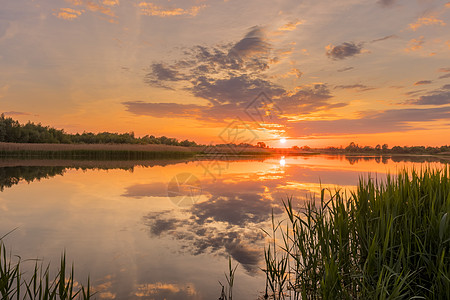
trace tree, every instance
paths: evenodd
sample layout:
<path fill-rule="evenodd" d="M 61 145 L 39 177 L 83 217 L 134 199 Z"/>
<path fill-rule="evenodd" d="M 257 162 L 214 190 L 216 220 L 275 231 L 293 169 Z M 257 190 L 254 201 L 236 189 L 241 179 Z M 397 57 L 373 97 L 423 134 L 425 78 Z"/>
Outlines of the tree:
<path fill-rule="evenodd" d="M 266 148 L 266 144 L 263 142 L 257 142 L 257 145 L 256 146 L 260 148 Z"/>

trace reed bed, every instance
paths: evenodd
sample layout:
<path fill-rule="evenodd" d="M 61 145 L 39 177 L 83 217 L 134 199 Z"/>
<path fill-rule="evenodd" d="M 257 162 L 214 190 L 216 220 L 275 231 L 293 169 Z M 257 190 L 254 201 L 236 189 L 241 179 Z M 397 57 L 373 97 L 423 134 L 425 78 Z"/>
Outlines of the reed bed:
<path fill-rule="evenodd" d="M 157 145 L 141 145 L 107 144 L 30 144 L 8 143 L 0 143 L 0 157 L 5 158 L 36 159 L 36 158 L 47 159 L 66 159 L 89 160 L 139 160 L 152 159 L 175 158 L 185 158 L 192 157 L 196 154 L 193 149 L 179 146 Z"/>
<path fill-rule="evenodd" d="M 20 258 L 14 257 L 6 251 L 6 248 L 0 238 L 0 295 L 2 300 L 25 299 L 40 300 L 85 300 L 92 299 L 93 295 L 90 287 L 89 278 L 86 286 L 81 285 L 76 282 L 74 278 L 74 270 L 73 265 L 69 270 L 67 267 L 65 253 L 61 257 L 59 270 L 53 278 L 50 274 L 50 266 L 45 266 L 36 260 L 32 274 L 23 273 L 21 267 L 23 263 Z"/>
<path fill-rule="evenodd" d="M 62 144 L 28 143 L 0 143 L 0 151 L 72 151 L 79 150 L 102 151 L 126 151 L 149 152 L 160 152 L 164 151 L 183 152 L 194 152 L 195 147 L 188 147 L 152 144 L 145 145 L 125 144 Z"/>
<path fill-rule="evenodd" d="M 272 217 L 272 242 L 265 247 L 266 299 L 450 299 L 450 189 L 449 166 L 442 169 L 404 170 L 395 176 L 389 176 L 382 182 L 369 178 L 361 178 L 356 190 L 348 195 L 340 190 L 328 191 L 322 190 L 320 204 L 311 199 L 300 211 L 293 210 L 291 198 L 285 204 L 287 219 L 278 223 Z"/>

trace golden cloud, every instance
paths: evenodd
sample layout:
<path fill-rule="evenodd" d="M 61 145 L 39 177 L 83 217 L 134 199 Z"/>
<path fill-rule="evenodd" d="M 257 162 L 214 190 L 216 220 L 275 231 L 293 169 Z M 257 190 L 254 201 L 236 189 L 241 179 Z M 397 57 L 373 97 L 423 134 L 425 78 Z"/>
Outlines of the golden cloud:
<path fill-rule="evenodd" d="M 434 25 L 436 25 L 445 26 L 446 24 L 443 20 L 439 19 L 434 16 L 429 16 L 427 17 L 420 17 L 416 22 L 416 23 L 409 24 L 409 27 L 414 31 L 423 26 Z"/>
<path fill-rule="evenodd" d="M 303 24 L 303 21 L 297 20 L 296 21 L 290 22 L 289 22 L 278 29 L 278 30 L 283 31 L 290 31 L 295 30 L 297 26 Z"/>
<path fill-rule="evenodd" d="M 119 0 L 102 0 L 102 4 L 104 5 L 111 6 L 118 6 L 119 4 Z"/>
<path fill-rule="evenodd" d="M 195 289 L 193 288 L 193 284 L 182 285 L 182 286 L 175 284 L 159 282 L 152 284 L 141 284 L 137 286 L 138 290 L 135 294 L 135 296 L 140 297 L 147 297 L 157 295 L 163 291 L 168 292 L 172 294 L 184 294 L 190 296 L 196 295 L 197 293 Z"/>
<path fill-rule="evenodd" d="M 143 15 L 154 16 L 164 17 L 179 16 L 185 15 L 192 16 L 196 16 L 200 10 L 206 7 L 206 5 L 194 6 L 188 9 L 178 8 L 165 8 L 161 6 L 156 5 L 150 2 L 140 2 L 138 5 Z"/>
<path fill-rule="evenodd" d="M 68 20 L 73 20 L 79 17 L 83 12 L 83 10 L 81 10 L 81 11 L 70 8 L 61 8 L 52 14 L 61 19 Z"/>
<path fill-rule="evenodd" d="M 406 52 L 410 52 L 417 51 L 423 47 L 423 45 L 425 42 L 424 36 L 422 36 L 417 39 L 411 39 L 408 44 L 406 48 L 403 50 Z"/>

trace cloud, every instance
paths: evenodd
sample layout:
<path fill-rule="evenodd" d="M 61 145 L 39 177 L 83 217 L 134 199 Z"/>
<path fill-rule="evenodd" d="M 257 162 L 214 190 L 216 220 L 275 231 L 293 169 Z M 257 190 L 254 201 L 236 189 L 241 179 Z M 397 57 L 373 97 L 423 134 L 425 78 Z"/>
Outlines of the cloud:
<path fill-rule="evenodd" d="M 65 0 L 74 6 L 79 6 L 84 9 L 62 8 L 52 15 L 54 15 L 61 19 L 70 20 L 76 19 L 79 16 L 86 11 L 98 12 L 109 17 L 111 17 L 108 21 L 112 23 L 118 23 L 114 18 L 116 17 L 115 13 L 111 9 L 111 7 L 119 5 L 119 0 L 102 0 L 101 3 L 96 3 L 92 1 L 88 0 Z"/>
<path fill-rule="evenodd" d="M 407 47 L 403 50 L 406 52 L 411 52 L 420 50 L 425 42 L 425 40 L 424 36 L 421 36 L 417 39 L 411 39 L 408 43 Z"/>
<path fill-rule="evenodd" d="M 439 76 L 439 80 L 440 79 L 450 78 L 450 73 L 448 74 L 444 74 L 446 75 Z"/>
<path fill-rule="evenodd" d="M 57 10 L 53 13 L 57 18 L 67 20 L 73 20 L 77 18 L 82 15 L 83 11 L 84 10 L 77 10 L 70 8 L 62 8 L 58 10 Z"/>
<path fill-rule="evenodd" d="M 450 72 L 450 68 L 441 68 L 437 70 L 439 71 L 437 72 Z"/>
<path fill-rule="evenodd" d="M 195 289 L 193 284 L 178 284 L 159 282 L 154 283 L 146 283 L 137 285 L 134 294 L 138 299 L 187 299 L 185 300 L 193 299 L 197 299 L 199 296 L 198 292 Z"/>
<path fill-rule="evenodd" d="M 352 42 L 345 42 L 340 45 L 336 46 L 331 45 L 331 44 L 326 47 L 326 55 L 331 58 L 337 60 L 343 59 L 354 56 L 361 53 L 362 49 L 363 49 L 362 44 L 356 44 Z"/>
<path fill-rule="evenodd" d="M 118 6 L 119 4 L 119 0 L 102 0 L 102 4 L 104 5 L 111 6 Z"/>
<path fill-rule="evenodd" d="M 344 72 L 354 69 L 354 67 L 345 67 L 347 68 L 338 69 L 337 72 Z"/>
<path fill-rule="evenodd" d="M 389 35 L 381 38 L 380 38 L 372 40 L 371 43 L 374 43 L 390 39 L 399 37 L 396 35 Z"/>
<path fill-rule="evenodd" d="M 281 31 L 291 31 L 295 30 L 297 26 L 303 24 L 304 22 L 297 19 L 297 20 L 290 22 L 289 22 L 282 26 L 277 30 Z"/>
<path fill-rule="evenodd" d="M 435 105 L 439 106 L 443 105 L 450 104 L 450 84 L 449 84 L 442 86 L 441 89 L 436 90 L 431 92 L 430 94 L 422 96 L 415 100 L 409 101 L 410 104 L 425 105 Z"/>
<path fill-rule="evenodd" d="M 246 35 L 246 36 L 234 45 L 230 50 L 229 55 L 235 56 L 239 60 L 243 60 L 248 59 L 254 56 L 259 57 L 263 57 L 268 58 L 268 55 L 271 49 L 270 45 L 265 37 L 264 30 L 260 27 L 253 27 Z"/>
<path fill-rule="evenodd" d="M 437 25 L 444 26 L 447 24 L 442 20 L 441 20 L 434 16 L 430 15 L 431 16 L 426 16 L 418 18 L 418 20 L 414 23 L 409 24 L 409 27 L 414 31 L 423 26 Z"/>
<path fill-rule="evenodd" d="M 335 89 L 349 89 L 353 90 L 366 91 L 375 89 L 374 87 L 370 87 L 362 84 L 354 84 L 352 85 L 341 85 L 335 86 Z"/>
<path fill-rule="evenodd" d="M 271 121 L 279 121 L 286 118 L 281 111 L 306 114 L 319 110 L 341 107 L 346 104 L 340 103 L 329 103 L 332 96 L 326 84 L 320 84 L 309 87 L 297 87 L 293 90 L 287 90 L 278 84 L 271 81 L 275 76 L 268 77 L 265 73 L 276 59 L 272 46 L 265 34 L 265 29 L 258 27 L 252 27 L 244 37 L 236 42 L 209 47 L 203 46 L 196 46 L 184 51 L 184 58 L 170 63 L 153 63 L 144 79 L 147 84 L 160 87 L 173 89 L 177 86 L 182 86 L 184 90 L 196 97 L 206 100 L 206 104 L 146 103 L 139 101 L 123 102 L 127 110 L 133 114 L 142 115 L 151 115 L 161 117 L 189 117 L 204 120 L 213 120 L 222 122 L 227 119 L 238 117 L 244 120 L 252 119 L 245 112 L 250 103 L 259 110 L 264 111 L 262 115 L 271 116 Z M 266 93 L 272 102 L 270 107 L 260 101 L 252 102 L 262 92 Z M 296 68 L 291 68 L 287 75 L 301 77 L 303 72 Z"/>
<path fill-rule="evenodd" d="M 193 6 L 187 9 L 173 7 L 171 8 L 166 8 L 162 7 L 150 2 L 145 2 L 143 1 L 138 4 L 141 14 L 149 16 L 167 17 L 180 16 L 196 16 L 202 8 L 203 10 L 207 5 Z"/>
<path fill-rule="evenodd" d="M 414 83 L 415 86 L 420 85 L 432 84 L 431 83 L 433 82 L 430 80 L 421 80 L 423 81 L 418 81 Z"/>
<path fill-rule="evenodd" d="M 287 133 L 291 136 L 328 135 L 341 134 L 366 134 L 377 133 L 398 132 L 416 130 L 426 130 L 430 127 L 417 125 L 417 122 L 429 122 L 439 120 L 448 120 L 450 117 L 450 107 L 442 107 L 438 108 L 418 109 L 401 109 L 362 113 L 359 118 L 355 119 L 323 120 L 317 120 L 305 121 L 294 123 L 288 128 Z"/>
<path fill-rule="evenodd" d="M 160 237 L 169 236 L 183 244 L 180 248 L 184 249 L 194 255 L 199 255 L 205 253 L 213 253 L 225 256 L 229 255 L 243 266 L 250 273 L 256 272 L 261 259 L 261 252 L 264 245 L 265 234 L 259 229 L 269 223 L 273 211 L 276 216 L 284 212 L 281 203 L 271 200 L 279 197 L 265 193 L 268 189 L 273 190 L 283 181 L 284 177 L 277 177 L 271 172 L 271 177 L 265 178 L 260 174 L 251 175 L 251 178 L 235 181 L 225 175 L 215 180 L 202 179 L 202 189 L 204 196 L 210 199 L 199 202 L 184 210 L 184 217 L 174 217 L 172 211 L 154 212 L 147 214 L 143 219 L 144 223 L 148 228 L 148 233 L 154 237 Z M 158 190 L 151 186 L 141 186 L 148 189 L 145 195 L 158 194 Z"/>
<path fill-rule="evenodd" d="M 388 7 L 388 6 L 392 6 L 397 0 L 380 0 L 376 3 L 378 3 L 383 6 Z"/>
<path fill-rule="evenodd" d="M 8 112 L 4 112 L 3 114 L 13 116 L 20 116 L 31 115 L 31 114 L 26 112 L 10 111 L 6 111 Z"/>

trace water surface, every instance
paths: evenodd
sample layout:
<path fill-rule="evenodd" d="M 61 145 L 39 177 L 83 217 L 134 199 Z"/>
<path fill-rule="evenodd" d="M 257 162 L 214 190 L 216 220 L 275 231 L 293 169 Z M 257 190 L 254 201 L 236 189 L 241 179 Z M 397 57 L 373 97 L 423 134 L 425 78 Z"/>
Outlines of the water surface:
<path fill-rule="evenodd" d="M 76 278 L 83 283 L 89 274 L 98 299 L 217 299 L 221 293 L 218 281 L 224 283 L 228 255 L 238 264 L 234 294 L 236 299 L 257 299 L 264 291 L 264 275 L 260 269 L 263 257 L 263 247 L 268 238 L 261 229 L 269 229 L 272 210 L 277 218 L 283 218 L 282 200 L 292 196 L 296 205 L 301 205 L 304 200 L 320 194 L 321 188 L 354 188 L 360 176 L 384 178 L 386 173 L 394 173 L 400 168 L 441 167 L 446 162 L 434 157 L 364 157 L 322 156 L 277 157 L 228 161 L 205 160 L 197 161 L 100 162 L 34 161 L 0 161 L 0 236 L 12 229 L 18 229 L 4 239 L 8 247 L 23 258 L 40 258 L 57 266 L 62 251 L 66 250 L 68 260 L 75 263 Z"/>

